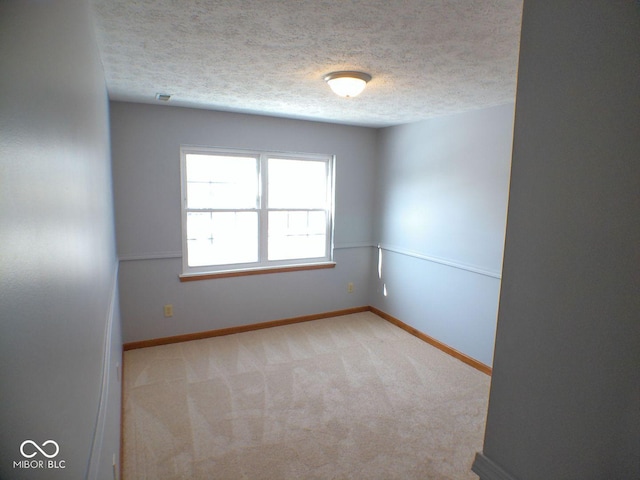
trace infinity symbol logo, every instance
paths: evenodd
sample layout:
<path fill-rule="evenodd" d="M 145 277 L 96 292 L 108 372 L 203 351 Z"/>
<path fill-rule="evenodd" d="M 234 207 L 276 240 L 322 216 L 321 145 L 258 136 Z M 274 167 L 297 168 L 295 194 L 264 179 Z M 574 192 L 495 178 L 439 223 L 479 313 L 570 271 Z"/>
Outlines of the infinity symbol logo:
<path fill-rule="evenodd" d="M 58 455 L 59 451 L 59 446 L 56 442 L 52 440 L 48 440 L 43 443 L 41 448 L 38 444 L 31 440 L 25 440 L 20 446 L 20 453 L 26 458 L 32 458 L 37 455 L 38 451 L 47 458 L 53 458 Z M 31 444 L 37 451 L 30 454 L 25 453 L 24 448 L 26 444 Z M 43 448 L 50 444 L 54 445 L 55 451 L 53 454 L 49 454 L 44 451 Z"/>

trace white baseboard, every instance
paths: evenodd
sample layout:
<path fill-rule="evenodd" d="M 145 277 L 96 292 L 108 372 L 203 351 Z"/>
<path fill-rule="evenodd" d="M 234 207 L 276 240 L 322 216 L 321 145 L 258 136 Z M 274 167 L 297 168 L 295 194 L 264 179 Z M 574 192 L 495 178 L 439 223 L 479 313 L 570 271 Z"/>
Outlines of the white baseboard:
<path fill-rule="evenodd" d="M 517 480 L 517 479 L 505 471 L 482 453 L 478 451 L 472 466 L 472 471 L 480 477 L 480 480 Z"/>

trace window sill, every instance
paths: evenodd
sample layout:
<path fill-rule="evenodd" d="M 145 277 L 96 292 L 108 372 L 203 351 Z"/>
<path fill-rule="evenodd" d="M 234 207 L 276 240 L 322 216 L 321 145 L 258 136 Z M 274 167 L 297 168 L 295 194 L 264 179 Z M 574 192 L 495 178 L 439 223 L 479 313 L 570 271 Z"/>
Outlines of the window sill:
<path fill-rule="evenodd" d="M 179 277 L 180 282 L 185 282 L 224 278 L 243 276 L 258 275 L 276 273 L 282 273 L 300 271 L 324 269 L 334 268 L 337 264 L 334 262 L 317 263 L 297 265 L 270 267 L 265 267 L 237 270 L 231 270 L 215 272 L 180 274 Z"/>

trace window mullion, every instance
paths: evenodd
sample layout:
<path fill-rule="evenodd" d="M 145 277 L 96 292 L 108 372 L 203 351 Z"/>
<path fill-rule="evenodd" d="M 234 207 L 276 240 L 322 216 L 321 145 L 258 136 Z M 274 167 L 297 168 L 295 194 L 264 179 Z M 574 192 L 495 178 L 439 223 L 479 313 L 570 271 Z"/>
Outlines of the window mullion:
<path fill-rule="evenodd" d="M 259 251 L 259 264 L 268 264 L 268 207 L 267 203 L 268 195 L 268 158 L 266 154 L 260 155 L 259 168 L 260 193 L 259 196 Z"/>
<path fill-rule="evenodd" d="M 325 164 L 326 170 L 327 193 L 326 204 L 326 225 L 325 229 L 326 233 L 326 252 L 330 259 L 333 260 L 333 232 L 334 224 L 333 224 L 335 212 L 335 155 Z"/>

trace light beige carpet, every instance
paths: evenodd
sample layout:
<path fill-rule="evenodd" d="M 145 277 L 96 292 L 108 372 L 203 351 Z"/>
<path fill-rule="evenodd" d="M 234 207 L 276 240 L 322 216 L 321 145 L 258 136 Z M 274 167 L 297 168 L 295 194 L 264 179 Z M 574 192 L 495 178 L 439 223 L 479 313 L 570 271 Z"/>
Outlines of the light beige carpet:
<path fill-rule="evenodd" d="M 124 480 L 163 479 L 422 479 L 478 479 L 469 471 L 476 451 L 481 451 L 490 378 L 432 347 L 370 312 L 357 314 L 196 341 L 129 351 L 125 355 L 123 442 Z"/>

